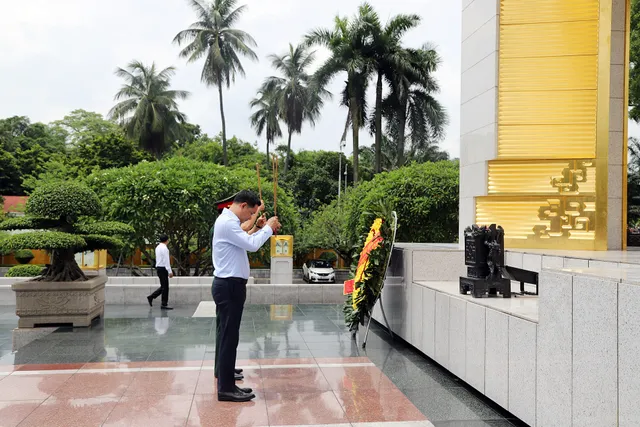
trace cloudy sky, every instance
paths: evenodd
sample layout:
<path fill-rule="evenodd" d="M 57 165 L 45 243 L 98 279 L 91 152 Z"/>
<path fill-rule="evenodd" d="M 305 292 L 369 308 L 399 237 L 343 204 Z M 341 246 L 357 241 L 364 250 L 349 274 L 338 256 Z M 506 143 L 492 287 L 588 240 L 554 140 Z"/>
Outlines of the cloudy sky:
<path fill-rule="evenodd" d="M 180 105 L 190 121 L 199 125 L 210 135 L 218 134 L 220 125 L 217 91 L 200 83 L 201 64 L 187 64 L 178 57 L 179 48 L 171 43 L 175 34 L 195 21 L 196 17 L 186 0 L 36 0 L 22 1 L 0 0 L 3 29 L 0 39 L 0 117 L 27 115 L 34 121 L 48 122 L 59 119 L 74 109 L 83 109 L 106 114 L 113 105 L 113 96 L 122 83 L 112 72 L 135 58 L 149 64 L 154 60 L 159 67 L 174 66 L 179 68 L 173 80 L 173 88 L 191 91 L 191 98 Z M 250 127 L 248 103 L 265 77 L 273 74 L 266 56 L 272 53 L 285 53 L 289 43 L 297 43 L 308 30 L 317 27 L 330 27 L 336 14 L 352 16 L 361 0 L 239 0 L 239 4 L 247 4 L 248 10 L 237 26 L 250 33 L 259 43 L 256 52 L 261 60 L 257 63 L 245 62 L 246 76 L 225 93 L 225 106 L 228 134 L 264 145 Z M 440 100 L 450 114 L 450 124 L 441 146 L 457 158 L 459 150 L 460 43 L 461 0 L 369 0 L 384 21 L 397 13 L 418 13 L 423 19 L 421 26 L 406 35 L 405 41 L 408 46 L 418 47 L 427 41 L 436 44 L 443 61 L 437 76 L 441 85 Z M 346 112 L 335 97 L 324 109 L 321 121 L 313 128 L 303 128 L 303 133 L 293 137 L 293 149 L 316 149 L 337 150 Z M 340 75 L 328 89 L 338 95 L 344 78 Z M 373 140 L 363 132 L 361 143 L 370 144 Z M 318 62 L 326 57 L 326 52 L 318 50 Z"/>

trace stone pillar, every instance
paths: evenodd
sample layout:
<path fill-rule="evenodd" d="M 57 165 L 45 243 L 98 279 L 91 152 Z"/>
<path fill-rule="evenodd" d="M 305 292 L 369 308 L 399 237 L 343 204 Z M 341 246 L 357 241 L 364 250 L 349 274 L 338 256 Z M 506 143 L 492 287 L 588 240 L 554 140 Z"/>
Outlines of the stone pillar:
<path fill-rule="evenodd" d="M 499 0 L 463 0 L 462 23 L 462 41 L 461 114 L 460 181 L 460 243 L 464 245 L 462 232 L 466 226 L 475 223 L 475 197 L 487 195 L 487 161 L 495 159 L 497 155 L 497 106 L 498 82 Z"/>
<path fill-rule="evenodd" d="M 627 18 L 630 6 L 628 0 L 612 0 L 610 88 L 609 142 L 608 165 L 608 215 L 607 222 L 608 250 L 618 250 L 622 249 L 626 240 L 626 188 L 627 116 L 625 106 L 628 102 L 626 75 L 628 71 L 625 65 L 628 61 L 629 49 L 626 38 L 629 22 Z"/>

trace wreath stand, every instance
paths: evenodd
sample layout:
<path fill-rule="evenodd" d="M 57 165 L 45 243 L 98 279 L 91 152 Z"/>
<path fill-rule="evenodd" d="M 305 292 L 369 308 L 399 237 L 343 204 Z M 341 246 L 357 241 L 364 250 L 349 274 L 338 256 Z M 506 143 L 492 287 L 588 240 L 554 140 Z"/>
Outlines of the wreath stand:
<path fill-rule="evenodd" d="M 376 299 L 372 307 L 371 314 L 377 303 L 379 303 L 386 326 L 389 333 L 393 341 L 394 335 L 387 319 L 382 301 L 382 289 L 384 286 L 384 282 L 386 281 L 388 269 L 390 264 L 392 254 L 395 243 L 398 220 L 397 213 L 393 210 L 391 214 L 393 219 L 393 233 L 392 242 L 389 251 L 386 264 L 382 282 L 383 286 L 381 288 L 379 296 Z M 368 320 L 362 345 L 362 349 L 366 348 L 367 341 L 371 323 L 372 315 L 370 314 Z M 353 336 L 355 339 L 355 332 Z"/>

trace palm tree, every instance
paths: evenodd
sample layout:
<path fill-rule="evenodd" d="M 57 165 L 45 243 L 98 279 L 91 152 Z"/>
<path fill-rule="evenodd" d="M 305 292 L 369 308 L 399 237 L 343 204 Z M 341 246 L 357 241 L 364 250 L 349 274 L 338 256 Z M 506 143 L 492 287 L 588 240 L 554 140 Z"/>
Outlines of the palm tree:
<path fill-rule="evenodd" d="M 266 144 L 267 164 L 269 164 L 270 160 L 269 150 L 270 144 L 274 144 L 275 138 L 282 136 L 279 120 L 280 120 L 280 107 L 278 94 L 273 91 L 264 90 L 260 90 L 257 97 L 250 102 L 250 107 L 258 109 L 250 116 L 251 124 L 259 136 L 264 132 L 266 137 L 267 145 Z"/>
<path fill-rule="evenodd" d="M 182 136 L 183 130 L 182 124 L 186 122 L 186 116 L 178 110 L 177 101 L 187 99 L 190 92 L 175 90 L 170 90 L 170 79 L 175 73 L 175 67 L 169 67 L 158 72 L 154 62 L 149 68 L 139 61 L 133 61 L 124 69 L 118 68 L 115 73 L 118 77 L 122 77 L 126 82 L 115 96 L 115 101 L 122 100 L 112 108 L 109 114 L 110 118 L 119 122 L 129 137 L 138 141 L 142 149 L 152 153 L 157 159 L 170 148 L 171 143 L 177 140 Z"/>
<path fill-rule="evenodd" d="M 287 172 L 290 158 L 292 133 L 301 133 L 303 123 L 307 121 L 313 126 L 320 114 L 320 110 L 324 104 L 324 99 L 332 96 L 324 87 L 315 85 L 307 70 L 314 60 L 314 52 L 309 52 L 305 46 L 294 46 L 290 44 L 288 53 L 281 55 L 270 55 L 269 58 L 274 68 L 281 73 L 283 77 L 272 76 L 267 78 L 263 87 L 263 91 L 272 92 L 277 95 L 280 106 L 280 114 L 287 126 L 288 136 L 288 150 L 285 162 L 284 176 Z"/>
<path fill-rule="evenodd" d="M 383 80 L 392 81 L 397 74 L 402 72 L 406 69 L 410 70 L 413 64 L 406 60 L 406 56 L 402 54 L 401 40 L 405 33 L 419 24 L 421 19 L 418 15 L 396 15 L 389 20 L 386 25 L 382 26 L 378 15 L 370 4 L 364 3 L 361 9 L 362 19 L 371 34 L 366 54 L 370 59 L 375 69 L 376 81 L 375 110 L 374 114 L 375 126 L 375 164 L 374 171 L 377 173 L 382 171 L 382 141 L 383 137 L 382 118 Z"/>
<path fill-rule="evenodd" d="M 358 102 L 363 98 L 358 95 L 366 91 L 366 84 L 372 71 L 372 65 L 366 55 L 366 50 L 370 37 L 370 29 L 363 18 L 368 12 L 366 7 L 361 6 L 357 15 L 352 19 L 336 17 L 334 29 L 315 29 L 305 37 L 305 45 L 321 45 L 327 47 L 330 52 L 330 56 L 326 61 L 317 71 L 314 77 L 317 87 L 324 87 L 337 73 L 346 72 L 347 78 L 345 89 L 349 100 L 348 105 L 352 131 L 353 145 L 353 181 L 356 186 L 358 181 L 359 131 L 364 122 L 362 120 L 362 105 Z"/>
<path fill-rule="evenodd" d="M 205 61 L 201 76 L 201 81 L 208 85 L 214 85 L 218 87 L 222 127 L 223 159 L 224 166 L 228 165 L 226 127 L 223 102 L 223 86 L 229 87 L 235 81 L 236 73 L 245 76 L 245 72 L 240 59 L 240 55 L 256 61 L 257 56 L 251 48 L 257 45 L 254 39 L 247 33 L 233 27 L 247 7 L 243 5 L 236 8 L 237 0 L 215 0 L 211 3 L 204 3 L 198 0 L 188 0 L 198 16 L 198 21 L 192 24 L 189 29 L 183 30 L 176 35 L 173 41 L 179 45 L 187 43 L 179 55 L 190 63 L 205 57 Z"/>
<path fill-rule="evenodd" d="M 439 57 L 435 49 L 429 46 L 424 46 L 420 49 L 404 49 L 397 53 L 396 57 L 403 57 L 399 61 L 410 65 L 399 68 L 391 81 L 391 93 L 382 101 L 381 111 L 387 120 L 387 132 L 396 141 L 397 161 L 400 166 L 404 164 L 405 160 L 406 140 L 409 139 L 414 150 L 423 151 L 428 151 L 428 146 L 443 136 L 445 127 L 448 122 L 446 111 L 432 94 L 439 92 L 439 87 L 433 75 L 440 61 Z M 406 134 L 407 126 L 410 132 Z"/>

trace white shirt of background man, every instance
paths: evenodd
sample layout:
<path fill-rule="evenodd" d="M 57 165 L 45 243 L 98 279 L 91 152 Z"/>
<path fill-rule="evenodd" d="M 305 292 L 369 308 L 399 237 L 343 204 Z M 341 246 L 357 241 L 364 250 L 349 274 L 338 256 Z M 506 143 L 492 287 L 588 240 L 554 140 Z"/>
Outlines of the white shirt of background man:
<path fill-rule="evenodd" d="M 156 268 L 164 267 L 170 275 L 172 272 L 170 261 L 170 255 L 168 247 L 163 243 L 159 243 L 155 250 L 156 262 Z"/>

